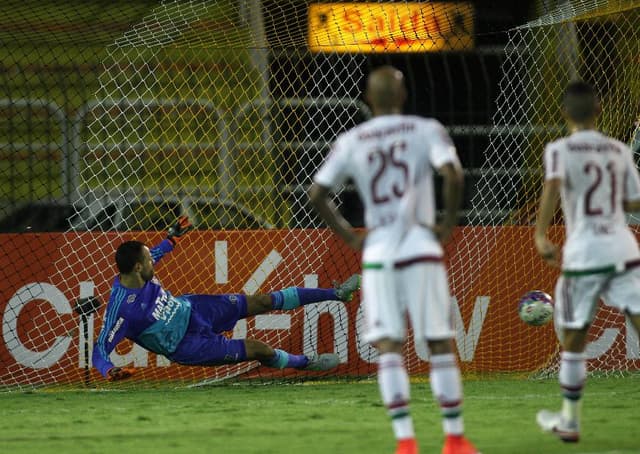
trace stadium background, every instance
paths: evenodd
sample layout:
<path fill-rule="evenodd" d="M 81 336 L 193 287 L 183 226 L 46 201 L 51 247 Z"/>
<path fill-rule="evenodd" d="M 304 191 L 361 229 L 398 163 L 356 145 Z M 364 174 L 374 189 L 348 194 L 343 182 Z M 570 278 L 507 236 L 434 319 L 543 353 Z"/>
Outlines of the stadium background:
<path fill-rule="evenodd" d="M 323 231 L 307 205 L 304 189 L 335 135 L 368 117 L 359 95 L 369 69 L 391 63 L 406 72 L 411 95 L 406 112 L 439 118 L 450 130 L 466 170 L 463 224 L 449 250 L 456 257 L 451 264 L 461 329 L 458 344 L 466 373 L 553 370 L 556 351 L 551 325 L 534 331 L 519 324 L 515 310 L 517 296 L 532 288 L 551 290 L 555 274 L 534 259 L 529 236 L 539 172 L 524 178 L 531 168 L 539 168 L 540 145 L 562 132 L 556 102 L 560 87 L 573 74 L 543 60 L 559 60 L 562 17 L 550 26 L 522 32 L 522 39 L 536 39 L 538 53 L 524 64 L 539 70 L 537 81 L 552 81 L 534 86 L 505 71 L 520 36 L 513 28 L 554 11 L 562 2 L 475 1 L 473 5 L 473 45 L 461 51 L 363 54 L 311 53 L 306 49 L 307 2 L 263 2 L 262 15 L 252 15 L 256 2 L 103 2 L 10 0 L 0 7 L 3 98 L 0 102 L 0 236 L 2 331 L 0 385 L 8 388 L 53 383 L 95 384 L 95 372 L 86 373 L 83 351 L 90 344 L 99 320 L 75 312 L 77 298 L 93 294 L 106 299 L 112 275 L 112 243 L 132 233 L 153 242 L 185 206 L 200 228 L 163 267 L 171 271 L 161 277 L 170 288 L 185 291 L 257 291 L 284 285 L 327 285 L 358 270 L 358 258 Z M 633 40 L 638 12 L 633 2 L 614 2 L 610 14 L 593 2 L 573 2 L 590 4 L 585 17 L 574 13 L 574 51 L 580 51 L 578 73 L 605 91 L 605 110 L 613 111 L 602 126 L 624 140 L 630 140 L 636 113 L 616 106 L 638 104 L 637 70 L 617 78 L 618 68 L 637 58 L 637 40 Z M 376 356 L 359 342 L 357 301 L 352 308 L 329 306 L 283 319 L 264 320 L 272 339 L 293 350 L 339 350 L 344 359 L 339 375 L 370 376 Z M 602 341 L 593 368 L 636 368 L 638 340 L 624 334 L 624 320 L 613 316 L 597 326 L 592 338 Z M 143 367 L 142 379 L 195 381 L 233 376 L 273 378 L 258 369 L 187 372 L 127 347 L 120 351 L 120 361 Z M 338 196 L 342 211 L 355 225 L 362 226 L 362 213 L 354 192 L 348 187 Z M 496 132 L 496 122 L 520 117 L 533 118 L 545 128 Z M 427 371 L 426 353 L 415 347 L 410 354 L 413 375 Z M 489 235 L 502 249 L 478 250 L 476 238 Z M 236 335 L 262 330 L 257 325 L 242 326 Z M 501 192 L 480 206 L 474 200 L 489 193 Z"/>
<path fill-rule="evenodd" d="M 1 227 L 3 232 L 22 232 L 27 226 L 42 231 L 63 231 L 70 227 L 66 218 L 75 213 L 68 206 L 73 200 L 72 169 L 62 168 L 63 146 L 75 129 L 84 129 L 82 109 L 99 95 L 103 64 L 109 57 L 108 47 L 161 4 L 156 1 L 119 2 L 9 2 L 3 5 L 2 50 L 2 69 L 5 98 L 2 112 L 6 119 L 3 130 L 3 171 L 6 175 L 2 192 L 3 214 Z M 508 30 L 524 22 L 535 13 L 535 1 L 515 5 L 510 1 L 493 0 L 475 5 L 475 46 L 465 51 L 409 54 L 321 55 L 305 52 L 306 2 L 293 2 L 279 10 L 264 1 L 266 41 L 272 46 L 268 55 L 270 96 L 274 98 L 358 98 L 363 87 L 363 76 L 370 68 L 384 64 L 392 64 L 407 72 L 411 96 L 405 112 L 439 118 L 445 124 L 459 127 L 460 134 L 454 134 L 463 162 L 469 169 L 481 169 L 488 140 L 486 129 L 492 126 Z M 256 83 L 252 78 L 239 78 L 236 74 L 252 70 L 250 62 L 242 58 L 229 58 L 222 49 L 215 46 L 199 51 L 167 50 L 177 55 L 167 55 L 168 77 L 174 77 L 173 92 L 156 92 L 157 97 L 190 99 L 195 95 L 187 80 L 236 80 L 241 86 L 231 87 L 232 94 L 219 93 L 226 85 L 212 83 L 200 97 L 212 100 L 218 110 L 232 109 L 254 94 Z M 211 9 L 207 32 L 213 41 L 220 35 L 234 32 L 236 26 L 223 10 L 232 11 L 235 2 L 219 2 Z M 288 184 L 299 183 L 296 179 L 307 175 L 296 171 L 296 166 L 317 166 L 321 154 L 310 163 L 277 163 L 290 174 L 281 176 Z M 321 132 L 328 138 L 363 118 L 342 115 Z M 356 224 L 362 225 L 361 211 L 353 194 L 349 194 L 344 210 Z M 148 185 L 158 187 L 172 176 L 149 169 Z M 473 174 L 468 176 L 465 206 L 469 209 L 472 192 L 476 186 Z M 297 124 L 285 123 L 281 135 L 301 135 L 293 130 Z M 112 174 L 99 181 L 100 185 L 118 185 Z M 46 100 L 46 105 L 24 104 L 25 100 Z M 284 227 L 283 219 L 270 216 L 269 221 Z M 213 159 L 202 159 L 193 165 L 212 165 Z M 45 205 L 65 202 L 58 209 Z M 34 205 L 19 211 L 27 202 Z M 477 131 L 462 126 L 479 126 Z M 298 36 L 283 36 L 292 31 Z M 187 141 L 190 137 L 176 137 Z"/>

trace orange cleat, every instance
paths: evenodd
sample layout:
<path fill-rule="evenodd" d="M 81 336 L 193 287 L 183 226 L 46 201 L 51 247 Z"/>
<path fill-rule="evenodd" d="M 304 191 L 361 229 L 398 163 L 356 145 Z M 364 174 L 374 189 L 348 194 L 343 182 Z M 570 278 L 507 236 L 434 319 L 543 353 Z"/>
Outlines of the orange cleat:
<path fill-rule="evenodd" d="M 442 451 L 442 454 L 480 454 L 478 450 L 474 447 L 472 443 L 467 440 L 463 435 L 447 435 Z"/>
<path fill-rule="evenodd" d="M 398 440 L 397 448 L 396 450 L 396 454 L 418 454 L 418 446 L 415 438 L 408 438 L 406 439 Z"/>

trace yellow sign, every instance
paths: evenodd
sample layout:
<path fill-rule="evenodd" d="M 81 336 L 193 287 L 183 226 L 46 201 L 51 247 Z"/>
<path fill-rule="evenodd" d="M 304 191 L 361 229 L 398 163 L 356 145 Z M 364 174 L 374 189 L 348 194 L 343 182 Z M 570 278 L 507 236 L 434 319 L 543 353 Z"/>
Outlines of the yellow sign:
<path fill-rule="evenodd" d="M 420 3 L 340 3 L 310 4 L 308 12 L 308 44 L 311 52 L 352 52 L 356 53 L 429 52 L 472 49 L 474 45 L 474 7 L 469 3 L 425 2 Z"/>

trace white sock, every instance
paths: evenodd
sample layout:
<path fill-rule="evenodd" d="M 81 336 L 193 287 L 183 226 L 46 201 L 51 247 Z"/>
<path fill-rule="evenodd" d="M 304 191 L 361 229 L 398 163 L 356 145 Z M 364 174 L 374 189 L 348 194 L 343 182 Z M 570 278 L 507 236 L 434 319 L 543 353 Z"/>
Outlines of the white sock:
<path fill-rule="evenodd" d="M 380 355 L 378 363 L 378 382 L 382 400 L 392 421 L 392 425 L 395 436 L 397 440 L 415 437 L 413 423 L 412 419 L 409 412 L 410 392 L 410 386 L 408 374 L 404 366 L 402 355 L 397 353 L 385 353 Z"/>
<path fill-rule="evenodd" d="M 568 421 L 578 421 L 580 416 L 580 408 L 583 389 L 586 377 L 586 362 L 584 353 L 577 353 L 562 351 L 561 355 L 559 379 L 563 397 L 562 414 L 563 418 Z"/>
<path fill-rule="evenodd" d="M 446 434 L 457 435 L 461 435 L 464 431 L 464 427 L 462 415 L 462 383 L 460 374 L 456 359 L 454 354 L 442 354 L 430 356 L 430 382 L 433 395 L 437 400 L 439 404 L 443 418 L 443 429 Z"/>

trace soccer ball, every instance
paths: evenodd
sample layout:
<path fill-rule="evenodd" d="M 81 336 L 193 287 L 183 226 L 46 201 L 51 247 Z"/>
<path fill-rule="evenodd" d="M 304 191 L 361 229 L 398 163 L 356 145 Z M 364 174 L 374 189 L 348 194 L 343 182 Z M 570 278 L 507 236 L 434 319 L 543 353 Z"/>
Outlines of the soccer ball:
<path fill-rule="evenodd" d="M 554 307 L 552 297 L 543 291 L 535 290 L 527 293 L 521 297 L 518 306 L 518 312 L 521 320 L 529 325 L 536 326 L 540 326 L 546 324 L 552 319 Z"/>

